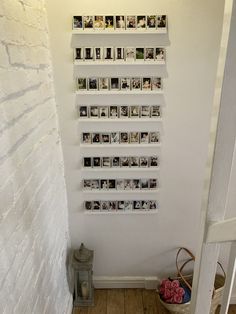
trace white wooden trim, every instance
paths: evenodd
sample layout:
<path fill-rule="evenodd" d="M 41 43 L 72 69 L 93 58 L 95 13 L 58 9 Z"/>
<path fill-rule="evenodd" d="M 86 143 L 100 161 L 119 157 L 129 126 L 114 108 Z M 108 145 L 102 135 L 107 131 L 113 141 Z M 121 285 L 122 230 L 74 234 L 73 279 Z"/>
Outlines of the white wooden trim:
<path fill-rule="evenodd" d="M 226 220 L 216 223 L 209 225 L 206 240 L 206 242 L 210 243 L 211 242 L 227 242 L 236 241 L 236 218 L 232 218 L 227 220 Z"/>

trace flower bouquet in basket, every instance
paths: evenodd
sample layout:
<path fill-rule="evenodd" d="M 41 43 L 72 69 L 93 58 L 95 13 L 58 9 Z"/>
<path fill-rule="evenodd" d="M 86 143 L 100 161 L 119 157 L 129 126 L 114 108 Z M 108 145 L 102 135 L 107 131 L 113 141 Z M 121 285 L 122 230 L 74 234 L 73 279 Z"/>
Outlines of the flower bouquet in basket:
<path fill-rule="evenodd" d="M 159 288 L 159 294 L 161 299 L 165 302 L 171 304 L 180 304 L 185 303 L 190 301 L 191 296 L 191 292 L 188 287 L 185 286 L 181 284 L 179 280 L 177 279 L 173 280 L 169 278 L 167 279 L 162 280 L 161 284 Z"/>

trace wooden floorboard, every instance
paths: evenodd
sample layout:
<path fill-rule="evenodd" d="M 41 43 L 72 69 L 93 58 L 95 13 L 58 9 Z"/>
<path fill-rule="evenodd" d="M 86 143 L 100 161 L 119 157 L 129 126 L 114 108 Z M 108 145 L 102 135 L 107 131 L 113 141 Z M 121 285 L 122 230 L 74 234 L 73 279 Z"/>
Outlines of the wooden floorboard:
<path fill-rule="evenodd" d="M 156 291 L 149 290 L 143 289 L 142 293 L 143 303 L 143 308 L 144 314 L 159 314 L 158 311 L 157 304 Z"/>
<path fill-rule="evenodd" d="M 123 314 L 125 313 L 124 290 L 125 289 L 109 289 L 107 292 L 107 314 Z"/>
<path fill-rule="evenodd" d="M 144 314 L 143 308 L 142 293 L 142 289 L 125 289 L 125 313 L 128 314 Z"/>
<path fill-rule="evenodd" d="M 88 314 L 106 314 L 107 312 L 107 290 L 103 289 L 99 289 L 101 290 L 95 290 L 95 306 L 93 307 L 89 307 L 88 310 Z"/>

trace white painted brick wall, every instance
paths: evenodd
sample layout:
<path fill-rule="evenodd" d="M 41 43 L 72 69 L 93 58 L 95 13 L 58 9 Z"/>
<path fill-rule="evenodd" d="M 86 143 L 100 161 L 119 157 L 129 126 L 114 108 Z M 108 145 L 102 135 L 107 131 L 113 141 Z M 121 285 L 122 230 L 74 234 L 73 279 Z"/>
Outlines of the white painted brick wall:
<path fill-rule="evenodd" d="M 52 79 L 52 72 L 49 47 L 47 19 L 43 0 L 0 0 L 0 7 L 0 179 L 0 313 L 5 314 L 68 314 L 71 308 L 72 300 L 68 285 L 66 269 L 66 258 L 70 243 L 68 233 L 67 203 L 65 186 L 63 161 L 60 138 L 58 130 L 57 116 Z"/>

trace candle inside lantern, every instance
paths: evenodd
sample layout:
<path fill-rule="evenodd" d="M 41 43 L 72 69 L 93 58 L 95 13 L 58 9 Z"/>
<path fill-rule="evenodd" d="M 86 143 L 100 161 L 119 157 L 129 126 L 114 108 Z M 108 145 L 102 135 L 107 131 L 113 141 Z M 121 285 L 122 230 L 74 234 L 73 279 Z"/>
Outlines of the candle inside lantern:
<path fill-rule="evenodd" d="M 89 290 L 88 283 L 89 282 L 85 281 L 81 283 L 81 287 L 82 297 L 84 299 L 88 299 L 89 295 Z"/>

